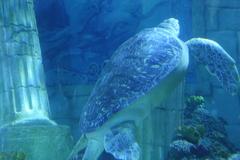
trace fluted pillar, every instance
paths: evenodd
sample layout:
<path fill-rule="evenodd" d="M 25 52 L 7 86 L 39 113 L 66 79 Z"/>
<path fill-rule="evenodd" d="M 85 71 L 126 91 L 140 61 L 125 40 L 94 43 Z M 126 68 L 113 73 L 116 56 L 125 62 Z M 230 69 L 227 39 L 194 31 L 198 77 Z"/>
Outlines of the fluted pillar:
<path fill-rule="evenodd" d="M 16 121 L 27 119 L 48 119 L 49 107 L 48 99 L 44 79 L 43 67 L 42 63 L 40 46 L 33 7 L 33 0 L 0 0 L 0 126 Z"/>
<path fill-rule="evenodd" d="M 33 5 L 33 0 L 0 0 L 0 153 L 6 153 L 4 159 L 9 159 L 8 155 L 17 152 L 21 152 L 25 154 L 27 160 L 65 160 L 67 157 L 72 147 L 72 139 L 70 133 L 69 128 L 65 126 L 59 126 L 48 119 L 49 107 L 48 98 L 45 85 L 41 53 L 37 29 Z"/>

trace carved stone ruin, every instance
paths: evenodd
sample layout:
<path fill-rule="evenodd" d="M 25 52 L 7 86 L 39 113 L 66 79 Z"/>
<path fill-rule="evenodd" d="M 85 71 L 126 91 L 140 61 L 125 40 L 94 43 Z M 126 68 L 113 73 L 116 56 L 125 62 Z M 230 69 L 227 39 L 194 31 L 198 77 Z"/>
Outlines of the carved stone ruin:
<path fill-rule="evenodd" d="M 49 106 L 48 97 L 45 85 L 43 68 L 41 56 L 41 52 L 37 28 L 33 6 L 33 0 L 1 0 L 0 3 L 0 152 L 4 152 L 8 153 L 21 151 L 20 152 L 25 152 L 27 160 L 43 160 L 52 159 L 65 160 L 72 146 L 72 140 L 67 127 L 57 125 L 49 119 Z"/>
<path fill-rule="evenodd" d="M 184 98 L 184 84 L 182 83 L 183 84 L 179 85 L 167 100 L 160 106 L 152 110 L 152 111 L 151 115 L 147 117 L 144 121 L 143 125 L 138 130 L 139 137 L 137 138 L 139 139 L 142 150 L 142 155 L 141 160 L 165 160 L 167 159 L 167 155 L 170 143 L 171 143 L 174 136 L 175 136 L 175 132 L 178 127 L 181 126 L 183 118 Z"/>
<path fill-rule="evenodd" d="M 28 118 L 31 119 L 48 119 L 49 107 L 48 98 L 44 81 L 44 77 L 40 46 L 39 41 L 32 1 L 28 0 L 9 0 L 5 1 L 0 1 L 0 73 L 0 125 L 4 125 L 16 121 L 20 121 Z"/>

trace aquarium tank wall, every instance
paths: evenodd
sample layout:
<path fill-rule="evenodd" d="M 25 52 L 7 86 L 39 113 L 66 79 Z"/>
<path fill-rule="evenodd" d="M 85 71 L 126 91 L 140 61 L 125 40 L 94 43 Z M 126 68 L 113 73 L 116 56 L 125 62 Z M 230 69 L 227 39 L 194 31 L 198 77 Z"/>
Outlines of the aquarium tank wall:
<path fill-rule="evenodd" d="M 140 160 L 223 159 L 240 159 L 240 97 L 239 92 L 233 96 L 225 91 L 217 78 L 208 74 L 204 66 L 198 63 L 189 52 L 189 65 L 185 78 L 163 102 L 150 110 L 148 115 L 137 125 L 126 122 L 115 125 L 109 133 L 104 135 L 104 144 L 97 143 L 86 149 L 87 144 L 91 145 L 90 138 L 83 133 L 82 117 L 87 105 L 98 103 L 90 95 L 99 95 L 105 91 L 99 92 L 94 90 L 97 80 L 102 78 L 104 73 L 112 69 L 111 65 L 113 53 L 127 40 L 146 28 L 156 27 L 165 20 L 171 18 L 178 19 L 180 27 L 179 39 L 184 43 L 192 38 L 200 37 L 213 40 L 219 43 L 235 61 L 238 68 L 240 67 L 240 0 L 112 0 L 0 0 L 0 64 L 1 68 L 0 91 L 0 160 L 86 160 L 89 156 L 91 160 L 112 160 L 116 159 L 129 160 Z M 109 83 L 104 86 L 108 91 L 118 90 L 117 86 L 113 87 Z M 119 102 L 122 97 L 119 93 L 116 97 L 110 96 L 105 102 L 111 106 L 111 100 L 119 96 Z M 156 91 L 148 104 L 159 100 Z M 129 93 L 136 88 L 130 85 Z M 124 76 L 118 78 L 120 85 Z M 91 107 L 88 112 L 95 113 Z M 94 157 L 88 153 L 99 155 Z M 148 85 L 143 83 L 140 88 Z M 139 102 L 141 98 L 137 98 L 136 102 Z M 209 52 L 216 51 L 211 48 Z M 172 35 L 167 32 L 163 34 Z M 149 70 L 146 74 L 151 74 Z M 116 135 L 121 135 L 119 139 Z"/>

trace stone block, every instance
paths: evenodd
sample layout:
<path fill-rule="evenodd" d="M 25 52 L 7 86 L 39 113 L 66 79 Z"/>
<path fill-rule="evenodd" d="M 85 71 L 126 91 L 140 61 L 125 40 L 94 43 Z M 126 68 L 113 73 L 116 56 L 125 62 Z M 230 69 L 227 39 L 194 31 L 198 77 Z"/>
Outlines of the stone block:
<path fill-rule="evenodd" d="M 207 8 L 206 11 L 205 17 L 206 21 L 206 30 L 217 30 L 218 28 L 218 23 L 219 25 L 218 18 L 218 10 L 220 9 L 213 7 L 209 7 L 211 8 Z"/>
<path fill-rule="evenodd" d="M 70 98 L 74 98 L 75 96 L 79 97 L 77 96 L 88 96 L 90 95 L 92 90 L 94 86 L 95 85 L 87 85 L 81 84 L 83 85 L 73 85 L 63 86 L 62 89 L 65 96 Z"/>
<path fill-rule="evenodd" d="M 94 86 L 92 85 L 71 85 L 67 86 L 63 86 L 62 89 L 63 94 L 67 97 L 68 101 L 68 107 L 69 112 L 71 109 L 71 113 L 70 113 L 72 117 L 70 118 L 74 118 L 79 119 L 82 107 L 84 106 L 88 99 Z"/>
<path fill-rule="evenodd" d="M 237 47 L 238 49 L 237 40 L 237 36 L 236 32 L 232 31 L 219 31 L 215 32 L 208 32 L 207 35 L 208 38 L 216 41 L 231 55 L 234 59 L 235 59 L 239 58 L 237 56 Z"/>
<path fill-rule="evenodd" d="M 81 136 L 82 132 L 79 124 L 79 119 L 71 119 L 71 124 L 69 125 L 71 128 L 71 132 L 75 143 L 76 142 L 77 142 Z"/>
<path fill-rule="evenodd" d="M 58 122 L 59 122 L 59 119 L 67 119 L 71 120 L 71 118 L 78 119 L 79 119 L 82 107 L 86 102 L 93 88 L 93 85 L 68 85 L 70 86 L 52 87 L 48 87 L 48 92 L 51 109 L 51 117 Z M 64 123 L 59 123 L 61 124 L 63 124 Z"/>
<path fill-rule="evenodd" d="M 165 19 L 170 18 L 172 14 L 171 11 L 172 7 L 171 9 L 171 3 L 167 2 L 163 2 L 163 3 L 160 4 L 162 5 L 156 5 L 153 10 L 149 13 L 145 15 L 140 24 L 138 30 L 140 30 L 144 28 L 156 26 L 157 25 Z"/>
<path fill-rule="evenodd" d="M 34 125 L 22 126 L 10 126 L 0 129 L 0 146 L 5 146 L 0 148 L 0 152 L 8 153 L 15 152 L 21 152 L 25 153 L 27 160 L 65 160 L 70 152 L 73 146 L 72 138 L 71 137 L 68 128 L 63 126 L 45 125 Z"/>
<path fill-rule="evenodd" d="M 215 88 L 217 89 L 214 89 L 214 95 L 212 100 L 207 102 L 209 110 L 214 114 L 222 117 L 230 124 L 234 124 L 239 123 L 239 118 L 240 110 L 239 106 L 240 104 L 239 100 L 237 96 L 232 96 L 225 91 L 225 90 L 219 88 Z"/>
<path fill-rule="evenodd" d="M 69 103 L 67 98 L 63 93 L 63 92 L 60 87 L 49 87 L 48 89 L 49 103 L 50 101 L 51 118 L 55 120 L 56 119 L 66 118 L 70 116 L 70 108 Z"/>
<path fill-rule="evenodd" d="M 174 135 L 176 129 L 181 123 L 183 112 L 182 114 L 183 102 L 183 87 L 181 84 L 166 101 L 160 106 L 153 109 L 151 113 L 144 121 L 142 126 L 138 128 L 138 139 L 141 145 L 141 147 L 143 151 L 143 159 L 152 159 L 164 159 L 166 158 L 166 154 L 170 143 Z"/>
<path fill-rule="evenodd" d="M 192 95 L 200 95 L 208 97 L 212 95 L 211 88 L 211 83 L 212 77 L 208 74 L 206 69 L 205 66 L 199 64 L 194 58 L 190 56 L 191 58 L 189 59 L 191 59 L 188 70 L 187 75 L 185 82 L 185 95 L 189 96 Z M 191 53 L 190 54 L 191 56 Z"/>
<path fill-rule="evenodd" d="M 138 139 L 142 142 L 140 143 L 147 144 L 152 144 L 154 140 L 153 133 L 154 135 L 153 130 L 154 125 L 153 123 L 153 119 L 152 115 L 150 115 L 144 119 L 142 126 L 138 128 L 139 132 L 139 137 Z"/>
<path fill-rule="evenodd" d="M 137 129 L 141 130 L 140 131 L 140 138 L 138 138 L 141 147 L 143 152 L 142 155 L 144 160 L 160 159 L 164 159 L 166 158 L 166 154 L 170 143 L 173 137 L 176 126 L 177 128 L 176 122 L 179 122 L 180 117 L 178 117 L 182 114 L 180 112 L 163 110 L 159 109 L 154 109 L 156 110 L 153 110 L 151 115 L 146 118 L 142 127 Z"/>
<path fill-rule="evenodd" d="M 167 2 L 169 0 L 142 0 L 143 12 L 143 14 L 145 14 L 152 10 L 152 8 L 153 8 L 157 5 L 164 2 Z"/>
<path fill-rule="evenodd" d="M 181 27 L 180 32 L 180 33 L 179 37 L 184 41 L 188 40 L 191 37 L 192 33 L 192 4 L 192 0 L 171 0 L 172 11 L 172 15 L 170 16 L 177 18 L 179 21 Z"/>
<path fill-rule="evenodd" d="M 231 8 L 240 8 L 240 1 L 238 0 L 228 0 L 230 1 L 226 0 L 206 0 L 205 4 L 208 6 L 214 7 L 218 7 Z"/>
<path fill-rule="evenodd" d="M 236 60 L 238 67 L 240 67 L 240 32 L 237 33 L 238 40 L 237 44 L 238 42 L 237 46 L 238 44 L 238 52 L 237 50 L 238 53 L 238 57 L 237 55 L 238 58 Z"/>
<path fill-rule="evenodd" d="M 227 132 L 231 141 L 237 145 L 240 146 L 240 133 L 240 110 L 239 106 L 240 106 L 239 102 L 239 98 L 236 96 L 232 96 L 227 93 L 222 89 L 214 89 L 214 96 L 213 98 L 208 100 L 206 104 L 208 109 L 212 114 L 216 116 L 223 117 L 228 123 L 227 127 L 226 125 Z"/>
<path fill-rule="evenodd" d="M 79 116 L 80 118 L 82 108 L 86 103 L 88 99 L 88 97 L 86 96 L 80 96 L 78 97 L 73 98 L 75 99 L 70 100 L 70 103 L 69 101 L 71 108 L 71 115 L 72 117 L 70 118 L 75 118 L 79 119 Z"/>
<path fill-rule="evenodd" d="M 219 11 L 219 26 L 221 30 L 240 30 L 240 19 L 239 21 L 240 13 L 240 9 L 222 9 L 220 10 Z"/>
<path fill-rule="evenodd" d="M 192 18 L 193 16 L 192 21 L 193 29 L 192 33 L 193 31 L 193 35 L 194 37 L 198 36 L 202 36 L 205 35 L 205 16 L 204 18 L 205 7 L 203 2 L 199 0 L 193 0 L 192 3 Z"/>
<path fill-rule="evenodd" d="M 148 160 L 152 159 L 152 145 L 150 144 L 142 144 L 142 159 L 144 160 Z"/>
<path fill-rule="evenodd" d="M 143 132 L 142 133 L 144 138 L 142 139 L 142 143 L 153 144 L 151 145 L 158 146 L 163 146 L 170 143 L 168 142 L 170 142 L 174 132 L 177 127 L 181 124 L 182 112 L 180 111 L 174 111 L 164 110 L 160 108 L 157 108 L 152 111 L 151 115 L 147 117 L 144 121 L 142 128 Z M 157 138 L 160 137 L 162 138 Z"/>
<path fill-rule="evenodd" d="M 239 137 L 240 129 L 240 124 L 236 125 L 238 124 L 234 125 L 230 125 L 226 127 L 228 134 L 229 137 L 231 142 L 237 146 L 239 149 L 240 147 L 240 135 Z"/>

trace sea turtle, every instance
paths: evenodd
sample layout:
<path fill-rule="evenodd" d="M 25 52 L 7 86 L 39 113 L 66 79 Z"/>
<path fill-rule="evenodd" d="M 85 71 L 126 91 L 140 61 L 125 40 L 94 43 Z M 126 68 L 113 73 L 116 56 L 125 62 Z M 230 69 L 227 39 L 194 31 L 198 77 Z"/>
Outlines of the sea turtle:
<path fill-rule="evenodd" d="M 161 104 L 178 85 L 184 78 L 189 62 L 189 52 L 196 58 L 198 62 L 206 66 L 207 70 L 218 79 L 223 87 L 233 95 L 237 93 L 240 85 L 239 76 L 234 60 L 228 54 L 217 42 L 211 40 L 200 38 L 194 38 L 186 42 L 181 41 L 178 37 L 180 28 L 177 19 L 172 18 L 165 20 L 156 27 L 145 29 L 132 37 L 122 44 L 115 52 L 111 58 L 106 64 L 86 104 L 83 108 L 80 120 L 80 126 L 83 134 L 70 155 L 69 159 L 74 160 L 79 151 L 86 147 L 82 160 L 97 160 L 99 156 L 104 150 L 112 154 L 116 159 L 125 160 L 138 160 L 140 156 L 140 148 L 135 139 L 135 129 L 149 113 L 151 109 Z"/>

